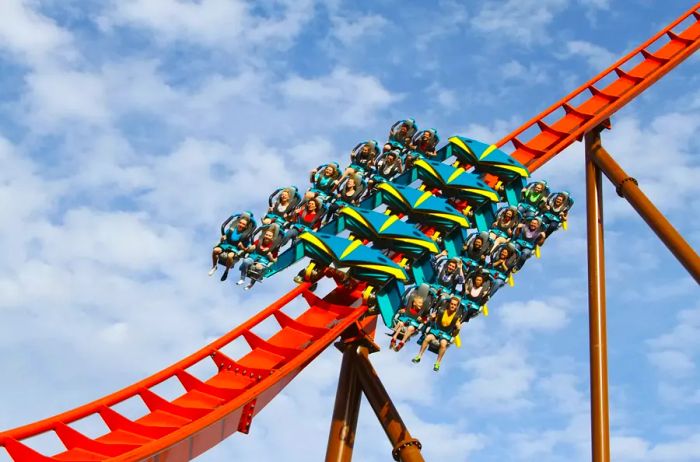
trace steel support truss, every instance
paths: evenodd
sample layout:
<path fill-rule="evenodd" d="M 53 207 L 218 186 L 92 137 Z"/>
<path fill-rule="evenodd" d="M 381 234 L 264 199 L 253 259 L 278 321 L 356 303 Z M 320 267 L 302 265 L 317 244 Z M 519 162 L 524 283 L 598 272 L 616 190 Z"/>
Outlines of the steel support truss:
<path fill-rule="evenodd" d="M 638 182 L 622 169 L 602 146 L 600 134 L 603 127 L 599 127 L 585 135 L 585 164 L 587 220 L 587 239 L 589 308 L 591 420 L 592 458 L 593 462 L 609 462 L 610 460 L 606 317 L 604 234 L 602 183 L 603 174 L 615 185 L 618 195 L 626 199 L 651 228 L 696 281 L 700 284 L 700 259 L 697 254 L 639 188 Z"/>
<path fill-rule="evenodd" d="M 351 462 L 358 415 L 360 408 L 360 393 L 363 392 L 374 411 L 392 446 L 392 455 L 395 461 L 406 462 L 424 462 L 421 452 L 421 443 L 412 437 L 368 358 L 370 350 L 367 345 L 359 343 L 343 344 L 344 351 L 326 456 L 326 462 Z"/>

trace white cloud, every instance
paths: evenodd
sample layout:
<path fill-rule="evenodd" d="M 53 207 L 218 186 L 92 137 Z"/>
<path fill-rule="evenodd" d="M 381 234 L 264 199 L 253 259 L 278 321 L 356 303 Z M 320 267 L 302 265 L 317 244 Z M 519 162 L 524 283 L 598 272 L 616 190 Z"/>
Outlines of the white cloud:
<path fill-rule="evenodd" d="M 528 397 L 536 374 L 534 369 L 528 362 L 523 350 L 514 345 L 506 345 L 498 350 L 466 359 L 461 364 L 471 377 L 460 388 L 456 405 L 486 413 L 493 412 L 511 412 L 532 406 L 532 402 Z"/>
<path fill-rule="evenodd" d="M 513 59 L 501 65 L 499 69 L 500 71 L 500 75 L 506 80 L 521 81 L 533 84 L 545 83 L 545 82 L 549 81 L 549 77 L 545 71 L 545 70 L 533 63 L 529 63 L 527 66 L 523 65 L 520 61 Z"/>
<path fill-rule="evenodd" d="M 354 19 L 343 16 L 333 16 L 331 20 L 333 24 L 332 36 L 346 46 L 350 46 L 355 44 L 360 41 L 379 36 L 382 32 L 382 28 L 386 27 L 388 22 L 383 16 L 374 14 L 364 15 Z"/>
<path fill-rule="evenodd" d="M 70 32 L 60 27 L 50 18 L 39 13 L 32 8 L 30 2 L 19 0 L 4 0 L 0 17 L 0 51 L 5 48 L 22 60 L 34 66 L 43 66 L 57 61 L 74 59 L 73 40 Z"/>
<path fill-rule="evenodd" d="M 625 436 L 612 437 L 611 441 L 611 456 L 616 460 L 625 461 L 674 462 L 689 462 L 698 460 L 700 457 L 700 434 L 695 433 L 685 438 L 672 441 L 653 444 L 646 440 L 639 437 Z"/>
<path fill-rule="evenodd" d="M 103 14 L 99 21 L 104 30 L 108 30 L 116 26 L 133 26 L 153 31 L 157 42 L 190 42 L 205 46 L 223 49 L 242 49 L 249 45 L 266 45 L 273 48 L 284 48 L 294 39 L 314 14 L 314 6 L 311 0 L 292 1 L 280 0 L 261 7 L 268 14 L 258 15 L 256 10 L 245 2 L 238 0 L 205 0 L 198 2 L 183 2 L 175 0 L 128 0 L 111 3 L 111 9 Z"/>
<path fill-rule="evenodd" d="M 524 302 L 512 302 L 504 304 L 497 309 L 500 318 L 507 329 L 511 331 L 554 331 L 559 330 L 566 326 L 569 320 L 565 308 L 566 302 L 561 300 L 531 300 Z"/>
<path fill-rule="evenodd" d="M 565 56 L 572 57 L 583 58 L 588 64 L 591 69 L 597 71 L 601 71 L 607 68 L 617 60 L 617 55 L 603 47 L 587 41 L 581 40 L 573 40 L 566 42 Z"/>
<path fill-rule="evenodd" d="M 567 4 L 566 0 L 509 0 L 505 2 L 484 2 L 478 13 L 471 21 L 471 26 L 477 30 L 489 34 L 494 38 L 506 38 L 528 46 L 537 43 L 546 42 L 550 39 L 546 29 L 553 21 L 556 15 L 565 8 Z"/>

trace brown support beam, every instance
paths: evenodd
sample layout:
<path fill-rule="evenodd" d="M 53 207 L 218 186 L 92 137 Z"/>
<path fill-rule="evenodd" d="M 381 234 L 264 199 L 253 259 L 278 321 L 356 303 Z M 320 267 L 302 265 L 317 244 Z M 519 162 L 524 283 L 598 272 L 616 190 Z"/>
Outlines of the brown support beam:
<path fill-rule="evenodd" d="M 420 452 L 421 446 L 419 441 L 413 438 L 406 427 L 368 358 L 368 349 L 364 346 L 348 347 L 353 353 L 354 365 L 365 394 L 393 447 L 392 455 L 396 461 L 407 462 L 425 462 Z"/>
<path fill-rule="evenodd" d="M 594 163 L 591 153 L 596 144 L 600 144 L 599 131 L 587 133 L 585 138 L 586 150 L 586 169 L 587 237 L 589 308 L 591 417 L 592 462 L 610 462 L 609 429 L 606 316 L 605 277 L 603 221 L 602 178 L 601 172 Z"/>
<path fill-rule="evenodd" d="M 591 146 L 586 148 L 589 156 L 615 186 L 618 194 L 626 199 L 657 235 L 672 253 L 700 285 L 700 259 L 693 249 L 639 188 L 636 180 L 627 174 L 602 146 L 599 133 L 592 133 Z"/>
<path fill-rule="evenodd" d="M 351 462 L 361 399 L 361 388 L 353 362 L 353 349 L 349 346 L 343 354 L 333 414 L 333 418 L 329 435 L 326 457 L 326 462 Z"/>

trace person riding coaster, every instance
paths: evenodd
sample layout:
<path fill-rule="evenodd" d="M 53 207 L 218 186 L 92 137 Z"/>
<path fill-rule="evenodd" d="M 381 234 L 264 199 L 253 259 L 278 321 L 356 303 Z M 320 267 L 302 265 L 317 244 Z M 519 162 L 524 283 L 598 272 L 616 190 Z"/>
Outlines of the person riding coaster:
<path fill-rule="evenodd" d="M 210 277 L 215 273 L 218 267 L 218 263 L 225 264 L 225 269 L 220 281 L 225 281 L 231 268 L 244 252 L 250 242 L 250 238 L 257 226 L 252 212 L 245 212 L 233 215 L 223 222 L 221 226 L 221 235 L 220 242 L 213 248 L 212 255 L 212 267 L 208 273 Z"/>
<path fill-rule="evenodd" d="M 546 201 L 549 194 L 549 190 L 546 181 L 537 181 L 528 184 L 525 188 L 522 189 L 520 202 L 518 205 L 518 210 L 523 218 L 530 218 L 536 216 Z"/>
<path fill-rule="evenodd" d="M 390 342 L 390 348 L 398 352 L 414 334 L 422 329 L 428 319 L 433 302 L 429 286 L 426 284 L 407 290 L 402 304 L 403 308 L 399 309 L 394 317 L 393 332 L 392 338 Z M 400 341 L 397 339 L 402 336 Z"/>
<path fill-rule="evenodd" d="M 289 228 L 284 234 L 280 243 L 281 248 L 289 241 L 295 242 L 298 236 L 304 232 L 310 230 L 316 230 L 320 227 L 321 221 L 325 213 L 323 203 L 319 198 L 307 199 L 303 200 L 292 216 L 289 222 Z"/>
<path fill-rule="evenodd" d="M 347 176 L 355 174 L 363 175 L 370 175 L 373 171 L 376 160 L 380 154 L 380 150 L 379 143 L 375 140 L 368 140 L 355 146 L 350 154 L 351 162 L 343 174 L 343 178 Z"/>
<path fill-rule="evenodd" d="M 328 205 L 328 218 L 331 219 L 336 212 L 341 208 L 348 205 L 359 205 L 360 202 L 364 194 L 367 190 L 368 186 L 364 178 L 358 174 L 350 174 L 340 181 L 332 199 Z"/>
<path fill-rule="evenodd" d="M 547 237 L 562 226 L 566 226 L 569 211 L 573 205 L 574 201 L 569 192 L 564 191 L 562 192 L 551 193 L 548 197 L 542 208 L 542 220 L 545 234 Z"/>
<path fill-rule="evenodd" d="M 437 155 L 436 148 L 439 142 L 439 137 L 436 129 L 427 129 L 429 130 L 424 130 L 414 135 L 412 142 L 413 150 L 418 153 L 427 157 L 434 157 Z"/>
<path fill-rule="evenodd" d="M 463 268 L 463 261 L 459 258 L 454 258 L 448 259 L 446 255 L 446 251 L 443 252 L 433 257 L 432 264 L 435 273 L 435 277 L 431 284 L 439 294 L 445 292 L 452 294 L 457 293 L 457 286 L 465 283 L 465 276 Z"/>
<path fill-rule="evenodd" d="M 290 186 L 277 189 L 269 197 L 268 201 L 269 207 L 267 213 L 262 220 L 263 224 L 277 223 L 278 225 L 283 226 L 291 218 L 294 211 L 302 199 L 300 194 L 295 186 Z"/>
<path fill-rule="evenodd" d="M 491 249 L 492 249 L 508 241 L 512 238 L 513 232 L 519 223 L 520 215 L 517 208 L 512 206 L 502 207 L 496 214 L 496 217 L 489 231 L 489 236 L 492 241 Z"/>
<path fill-rule="evenodd" d="M 483 267 L 486 262 L 486 258 L 493 244 L 491 240 L 488 232 L 475 232 L 468 237 L 462 248 L 462 259 L 467 267 L 468 271 L 474 268 Z"/>
<path fill-rule="evenodd" d="M 491 291 L 491 296 L 498 290 L 505 285 L 507 280 L 512 284 L 511 274 L 520 258 L 520 253 L 514 244 L 507 242 L 495 247 L 492 251 L 490 257 L 490 262 L 485 269 L 493 277 L 493 285 Z"/>
<path fill-rule="evenodd" d="M 426 350 L 430 347 L 431 351 L 437 350 L 437 359 L 434 365 L 433 370 L 437 372 L 440 368 L 440 364 L 449 345 L 452 344 L 459 333 L 462 324 L 463 312 L 462 302 L 460 298 L 456 296 L 452 296 L 441 303 L 436 312 L 430 314 L 428 325 L 423 336 L 419 341 L 421 345 L 418 355 L 411 360 L 415 363 L 419 363 Z"/>
<path fill-rule="evenodd" d="M 411 148 L 411 141 L 417 130 L 417 126 L 415 120 L 411 118 L 403 120 L 395 122 L 390 129 L 388 141 L 401 149 L 407 148 Z"/>
<path fill-rule="evenodd" d="M 546 236 L 542 229 L 542 223 L 541 218 L 533 217 L 518 225 L 514 233 L 513 239 L 511 241 L 520 253 L 520 257 L 515 267 L 515 270 L 520 270 L 527 259 L 531 257 L 533 252 L 544 243 Z"/>
<path fill-rule="evenodd" d="M 320 197 L 323 199 L 329 198 L 339 182 L 340 176 L 340 168 L 339 164 L 335 162 L 321 165 L 310 172 L 310 180 L 312 185 L 305 195 L 306 198 L 313 198 Z"/>
<path fill-rule="evenodd" d="M 236 285 L 241 285 L 245 283 L 246 276 L 250 278 L 250 282 L 245 288 L 245 290 L 250 290 L 256 282 L 260 281 L 264 276 L 264 272 L 270 265 L 276 261 L 279 248 L 281 244 L 280 227 L 275 223 L 258 227 L 253 235 L 259 235 L 259 238 L 253 242 L 253 244 L 246 249 L 247 255 L 242 261 L 240 265 L 240 279 Z"/>
<path fill-rule="evenodd" d="M 390 145 L 385 145 L 385 150 L 377 159 L 375 173 L 372 178 L 367 182 L 370 189 L 379 183 L 392 180 L 404 171 L 400 151 L 394 149 L 390 149 Z"/>
<path fill-rule="evenodd" d="M 485 306 L 491 295 L 493 284 L 493 278 L 487 271 L 475 270 L 468 277 L 464 287 L 464 291 L 463 302 L 465 306 L 463 322 L 469 322 L 470 319 L 477 316 L 482 312 L 487 313 Z"/>

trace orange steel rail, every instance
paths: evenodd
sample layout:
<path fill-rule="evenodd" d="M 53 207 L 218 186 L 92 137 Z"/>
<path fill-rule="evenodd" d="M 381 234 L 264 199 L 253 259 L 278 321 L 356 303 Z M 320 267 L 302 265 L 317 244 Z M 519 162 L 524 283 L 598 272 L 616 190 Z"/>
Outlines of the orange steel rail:
<path fill-rule="evenodd" d="M 600 125 L 613 114 L 692 54 L 700 47 L 700 2 L 630 53 L 556 103 L 551 106 L 496 143 L 496 147 L 503 148 L 510 143 L 514 149 L 510 155 L 533 171 L 540 167 L 575 141 L 581 139 L 585 133 Z M 520 139 L 532 130 L 539 132 L 526 142 Z M 692 21 L 683 31 L 675 30 L 686 21 Z M 602 83 L 612 77 L 616 78 L 606 86 L 601 88 Z M 589 97 L 575 107 L 575 101 L 586 98 L 587 93 Z"/>
<path fill-rule="evenodd" d="M 144 380 L 106 397 L 65 413 L 22 427 L 0 433 L 0 443 L 14 460 L 20 462 L 76 461 L 158 461 L 179 462 L 191 460 L 237 431 L 247 433 L 254 416 L 269 402 L 312 360 L 368 310 L 364 305 L 354 308 L 348 307 L 362 295 L 358 292 L 334 291 L 323 300 L 308 290 L 308 284 L 302 284 L 236 328 L 192 355 Z M 21 441 L 47 432 L 54 432 L 66 447 L 67 451 L 51 456 L 44 456 Z M 70 425 L 89 416 L 99 416 L 110 429 L 109 433 L 93 439 L 73 429 Z M 133 422 L 113 409 L 114 405 L 139 396 L 151 412 Z M 177 378 L 187 392 L 170 402 L 150 389 L 171 378 Z M 190 374 L 185 370 L 211 357 L 219 372 L 203 381 Z M 233 360 L 219 350 L 241 337 L 251 346 L 251 351 L 241 358 Z M 281 329 L 265 341 L 253 333 L 251 329 L 273 316 Z M 281 311 L 288 303 L 303 296 L 309 305 L 308 309 L 294 320 Z"/>
<path fill-rule="evenodd" d="M 0 444 L 16 462 L 90 461 L 130 462 L 144 460 L 151 461 L 184 462 L 196 457 L 237 431 L 247 433 L 253 417 L 270 401 L 309 363 L 344 331 L 355 324 L 367 311 L 367 306 L 349 307 L 362 297 L 359 292 L 333 291 L 322 300 L 308 290 L 308 284 L 302 284 L 227 334 L 191 356 L 138 383 L 84 406 L 36 423 L 0 433 Z M 586 133 L 607 120 L 610 116 L 693 53 L 700 47 L 700 2 L 649 40 L 591 80 L 498 142 L 497 147 L 513 144 L 512 156 L 534 171 Z M 67 451 L 51 456 L 43 455 L 26 445 L 22 440 L 53 431 L 66 447 Z M 100 416 L 111 432 L 93 439 L 76 431 L 70 425 L 89 416 Z M 130 420 L 113 409 L 116 404 L 139 397 L 151 412 L 136 420 Z M 187 392 L 170 402 L 150 389 L 171 378 L 178 379 Z M 210 356 L 218 368 L 218 373 L 203 381 L 185 371 Z M 235 361 L 219 350 L 240 337 L 244 338 L 253 350 Z M 272 316 L 279 322 L 281 329 L 266 341 L 254 334 L 251 329 Z M 281 310 L 297 297 L 304 297 L 309 305 L 309 309 L 294 320 Z M 526 142 L 521 139 L 531 130 L 538 130 L 537 134 Z M 682 31 L 674 30 L 685 21 L 691 23 Z M 611 76 L 617 76 L 609 85 L 599 88 Z"/>

